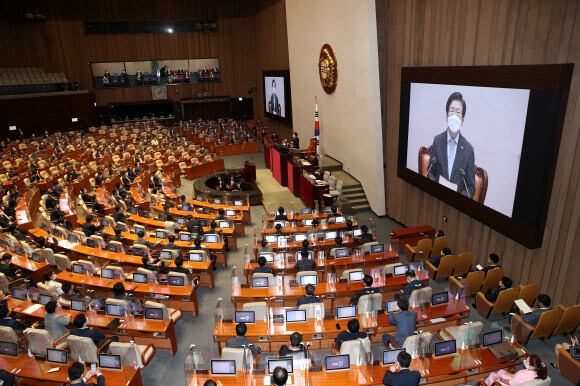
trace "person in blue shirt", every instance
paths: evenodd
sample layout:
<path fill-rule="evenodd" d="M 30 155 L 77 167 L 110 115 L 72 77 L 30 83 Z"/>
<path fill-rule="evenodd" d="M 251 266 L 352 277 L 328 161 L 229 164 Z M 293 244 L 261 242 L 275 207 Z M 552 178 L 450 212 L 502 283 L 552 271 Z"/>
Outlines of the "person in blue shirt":
<path fill-rule="evenodd" d="M 526 323 L 532 326 L 536 326 L 538 324 L 541 314 L 545 312 L 550 310 L 551 299 L 548 295 L 544 294 L 539 294 L 537 298 L 537 302 L 538 308 L 532 310 L 534 311 L 525 314 L 521 314 L 521 319 Z"/>
<path fill-rule="evenodd" d="M 118 336 L 113 336 L 109 338 L 102 332 L 95 330 L 91 329 L 88 325 L 88 320 L 84 314 L 80 313 L 74 319 L 72 324 L 76 327 L 70 331 L 70 334 L 76 336 L 87 337 L 93 340 L 94 343 L 97 348 L 101 347 L 108 338 L 115 342 L 118 342 L 119 340 Z"/>
<path fill-rule="evenodd" d="M 258 259 L 258 264 L 259 266 L 253 269 L 252 274 L 257 273 L 270 273 L 274 275 L 275 277 L 275 272 L 273 268 L 266 265 L 267 264 L 267 260 L 264 256 L 260 256 Z"/>
<path fill-rule="evenodd" d="M 373 278 L 369 275 L 365 275 L 363 279 L 363 283 L 364 283 L 366 287 L 362 289 L 357 291 L 355 297 L 350 299 L 351 304 L 357 305 L 361 297 L 368 294 L 378 293 L 380 292 L 379 288 L 375 287 L 375 288 L 372 287 L 373 283 Z"/>
<path fill-rule="evenodd" d="M 311 284 L 307 284 L 305 288 L 306 296 L 299 299 L 298 298 L 297 304 L 297 308 L 304 304 L 319 303 L 323 302 L 322 301 L 322 300 L 314 295 L 315 291 L 315 286 Z"/>
<path fill-rule="evenodd" d="M 409 299 L 412 292 L 418 289 L 422 288 L 426 286 L 425 282 L 417 279 L 415 271 L 411 270 L 407 270 L 405 274 L 407 279 L 407 283 L 403 290 L 401 290 L 402 294 L 401 296 L 397 296 L 396 298 L 403 297 L 401 298 Z"/>
<path fill-rule="evenodd" d="M 393 311 L 389 311 L 389 324 L 396 327 L 395 337 L 389 334 L 383 334 L 382 339 L 387 348 L 389 340 L 394 340 L 396 344 L 402 347 L 407 337 L 413 335 L 416 329 L 417 315 L 417 311 L 408 311 L 409 307 L 409 303 L 408 299 L 402 298 L 397 301 L 397 306 L 401 312 L 395 314 Z"/>
<path fill-rule="evenodd" d="M 348 331 L 341 331 L 335 339 L 335 346 L 338 351 L 345 340 L 346 341 L 366 338 L 367 336 L 366 332 L 360 332 L 360 325 L 359 321 L 355 318 L 350 320 L 347 325 Z"/>

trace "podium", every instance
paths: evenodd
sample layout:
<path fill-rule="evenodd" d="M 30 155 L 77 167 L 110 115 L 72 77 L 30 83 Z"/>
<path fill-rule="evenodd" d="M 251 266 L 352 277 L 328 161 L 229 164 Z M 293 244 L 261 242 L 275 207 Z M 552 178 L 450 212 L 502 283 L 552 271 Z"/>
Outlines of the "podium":
<path fill-rule="evenodd" d="M 247 161 L 245 161 L 244 166 L 244 178 L 249 182 L 255 182 L 256 180 L 256 167 L 254 163 L 251 163 Z"/>

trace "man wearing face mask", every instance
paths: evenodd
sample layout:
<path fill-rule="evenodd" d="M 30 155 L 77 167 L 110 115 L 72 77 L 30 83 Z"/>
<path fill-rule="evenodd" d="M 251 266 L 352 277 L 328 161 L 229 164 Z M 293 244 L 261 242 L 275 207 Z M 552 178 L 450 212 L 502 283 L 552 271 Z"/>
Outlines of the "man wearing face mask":
<path fill-rule="evenodd" d="M 466 111 L 466 103 L 460 92 L 454 92 L 448 99 L 446 107 L 447 130 L 435 137 L 431 149 L 427 177 L 436 182 L 441 182 L 443 178 L 453 184 L 457 185 L 457 191 L 466 196 L 473 198 L 475 191 L 475 168 L 474 151 L 473 147 L 460 132 L 463 124 Z"/>
<path fill-rule="evenodd" d="M 272 92 L 269 103 L 268 104 L 269 112 L 276 115 L 281 115 L 281 107 L 278 100 L 278 96 L 276 94 L 276 83 L 274 79 L 272 81 Z"/>

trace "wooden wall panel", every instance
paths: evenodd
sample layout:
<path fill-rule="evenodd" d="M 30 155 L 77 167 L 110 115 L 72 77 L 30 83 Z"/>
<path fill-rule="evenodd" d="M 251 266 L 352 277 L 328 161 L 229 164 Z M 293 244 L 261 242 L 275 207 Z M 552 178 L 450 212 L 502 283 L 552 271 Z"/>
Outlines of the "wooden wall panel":
<path fill-rule="evenodd" d="M 284 0 L 261 0 L 256 2 L 239 0 L 204 0 L 194 1 L 168 0 L 161 3 L 153 0 L 130 0 L 121 2 L 114 0 L 87 2 L 67 0 L 31 0 L 24 4 L 16 0 L 6 0 L 3 5 L 6 11 L 2 16 L 10 19 L 0 23 L 0 46 L 9 55 L 0 55 L 0 67 L 43 66 L 47 72 L 65 72 L 69 79 L 79 82 L 82 89 L 93 89 L 90 62 L 220 57 L 222 83 L 168 86 L 168 98 L 174 100 L 195 97 L 200 93 L 238 97 L 248 97 L 248 90 L 257 83 L 259 92 L 254 95 L 254 109 L 257 118 L 264 120 L 260 83 L 262 69 L 289 69 L 285 6 Z M 84 21 L 145 20 L 194 20 L 199 19 L 217 19 L 218 32 L 202 33 L 85 35 Z M 152 100 L 150 86 L 95 90 L 96 102 L 100 107 L 111 103 Z M 26 9 L 36 9 L 47 18 L 45 22 L 26 22 L 22 17 Z M 266 124 L 290 132 L 287 125 L 267 120 Z"/>
<path fill-rule="evenodd" d="M 542 291 L 552 295 L 555 301 L 568 305 L 580 303 L 580 268 L 576 257 L 580 242 L 580 86 L 580 6 L 577 0 L 410 0 L 406 2 L 376 0 L 384 139 L 384 156 L 387 167 L 385 173 L 387 211 L 390 216 L 409 226 L 428 224 L 441 229 L 450 235 L 454 252 L 473 251 L 476 264 L 486 264 L 488 253 L 495 252 L 501 256 L 508 275 L 518 284 L 539 283 Z M 529 250 L 506 237 L 403 181 L 396 177 L 398 139 L 401 66 L 492 65 L 566 63 L 576 64 L 571 87 L 542 248 Z M 443 216 L 448 216 L 448 222 L 443 222 Z"/>

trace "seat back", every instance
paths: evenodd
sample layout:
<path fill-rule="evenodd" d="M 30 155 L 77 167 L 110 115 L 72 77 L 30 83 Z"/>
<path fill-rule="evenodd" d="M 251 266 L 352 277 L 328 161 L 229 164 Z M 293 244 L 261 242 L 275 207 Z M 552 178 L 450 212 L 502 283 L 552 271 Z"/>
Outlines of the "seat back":
<path fill-rule="evenodd" d="M 0 291 L 1 291 L 5 294 L 9 294 L 10 292 L 9 285 L 9 281 L 5 274 L 0 272 Z"/>
<path fill-rule="evenodd" d="M 449 238 L 446 236 L 441 236 L 443 237 L 438 237 L 434 240 L 430 254 L 430 256 L 438 256 L 442 255 L 442 252 L 444 248 L 448 248 L 449 246 Z"/>
<path fill-rule="evenodd" d="M 95 235 L 93 235 L 89 237 L 89 238 L 95 241 L 95 246 L 100 249 L 105 249 L 106 245 L 104 240 L 101 236 Z"/>
<path fill-rule="evenodd" d="M 470 297 L 479 291 L 484 281 L 485 275 L 484 271 L 473 271 L 467 275 L 465 285 L 465 296 Z"/>
<path fill-rule="evenodd" d="M 117 305 L 122 306 L 124 310 L 128 310 L 130 309 L 129 304 L 127 301 L 118 299 L 108 298 L 107 298 L 105 302 L 106 305 Z"/>
<path fill-rule="evenodd" d="M 313 318 L 323 318 L 325 313 L 325 309 L 323 301 L 318 303 L 315 303 L 303 304 L 298 308 L 301 310 L 306 310 L 306 318 L 310 319 Z"/>
<path fill-rule="evenodd" d="M 248 369 L 253 369 L 253 360 L 251 352 L 249 349 L 239 348 L 229 348 L 227 347 L 222 350 L 222 354 L 221 359 L 224 360 L 234 360 L 236 365 L 236 370 L 239 371 L 243 369 L 244 359 L 244 351 L 246 356 L 246 364 Z"/>
<path fill-rule="evenodd" d="M 98 363 L 98 349 L 92 339 L 88 337 L 84 337 L 72 335 L 68 335 L 66 339 L 68 345 L 71 351 L 71 359 L 75 361 L 83 362 Z"/>
<path fill-rule="evenodd" d="M 190 281 L 186 273 L 178 272 L 171 272 L 168 274 L 168 278 L 171 277 L 182 277 L 185 284 L 185 285 L 189 285 L 190 283 Z"/>
<path fill-rule="evenodd" d="M 268 279 L 268 285 L 270 286 L 275 284 L 274 279 L 274 275 L 270 273 L 253 273 L 252 277 L 267 277 Z"/>
<path fill-rule="evenodd" d="M 455 339 L 457 348 L 460 348 L 464 346 L 469 347 L 479 343 L 480 337 L 481 332 L 483 327 L 483 323 L 479 321 L 467 324 L 463 324 L 459 326 L 451 326 L 444 329 L 452 336 L 452 339 Z"/>
<path fill-rule="evenodd" d="M 116 355 L 120 355 L 121 359 L 121 366 L 133 366 L 133 368 L 136 364 L 139 368 L 143 368 L 144 366 L 141 359 L 141 353 L 138 346 L 133 343 L 128 343 L 114 342 L 109 345 L 110 353 Z"/>
<path fill-rule="evenodd" d="M 558 325 L 552 334 L 555 335 L 567 333 L 571 333 L 576 330 L 580 322 L 580 305 L 575 305 L 565 309 Z"/>
<path fill-rule="evenodd" d="M 541 379 L 536 379 L 529 381 L 521 383 L 520 386 L 547 386 L 551 385 L 552 380 L 551 379 L 548 375 L 544 380 Z"/>
<path fill-rule="evenodd" d="M 0 341 L 3 341 L 11 343 L 18 343 L 18 337 L 15 331 L 10 327 L 0 326 Z"/>
<path fill-rule="evenodd" d="M 453 272 L 453 276 L 462 276 L 466 274 L 469 270 L 472 264 L 473 258 L 473 253 L 471 252 L 466 252 L 459 255 L 456 262 L 454 271 Z"/>
<path fill-rule="evenodd" d="M 150 308 L 154 308 L 162 310 L 163 314 L 163 318 L 166 319 L 170 317 L 169 309 L 164 304 L 152 301 L 146 301 L 144 305 L 144 307 Z"/>
<path fill-rule="evenodd" d="M 532 307 L 532 306 L 534 302 L 537 298 L 539 294 L 539 285 L 534 283 L 535 284 L 530 284 L 525 286 L 521 286 L 520 285 L 518 298 L 524 300 L 528 306 Z"/>
<path fill-rule="evenodd" d="M 366 313 L 377 312 L 382 309 L 382 293 L 375 293 L 373 294 L 367 294 L 360 297 L 357 306 L 357 313 L 359 314 Z"/>
<path fill-rule="evenodd" d="M 425 353 L 429 352 L 429 350 L 433 336 L 431 332 L 425 332 L 420 334 L 414 335 L 407 337 L 404 343 L 402 348 L 405 348 L 407 352 L 413 355 L 423 356 Z"/>
<path fill-rule="evenodd" d="M 426 239 L 419 240 L 417 245 L 415 248 L 415 255 L 412 257 L 407 257 L 407 259 L 411 258 L 411 261 L 413 261 L 425 259 L 430 256 L 431 249 L 433 244 L 432 240 L 430 238 Z"/>
<path fill-rule="evenodd" d="M 80 264 L 84 267 L 86 271 L 92 273 L 90 274 L 94 274 L 96 272 L 96 268 L 93 262 L 91 261 L 79 259 L 74 263 Z"/>
<path fill-rule="evenodd" d="M 113 251 L 118 253 L 124 251 L 124 248 L 122 243 L 118 241 L 110 240 L 107 248 L 109 251 Z"/>
<path fill-rule="evenodd" d="M 394 268 L 397 266 L 403 265 L 402 263 L 398 262 L 399 263 L 394 263 L 385 265 L 383 268 L 383 275 L 385 276 L 388 274 L 394 275 Z"/>
<path fill-rule="evenodd" d="M 371 357 L 370 353 L 371 349 L 371 343 L 369 338 L 368 338 L 345 341 L 341 344 L 340 351 L 340 355 L 344 355 L 348 354 L 350 358 L 351 365 L 355 364 L 368 363 Z"/>
<path fill-rule="evenodd" d="M 57 266 L 57 265 L 54 252 L 49 248 L 43 248 L 42 251 L 45 257 L 47 263 L 51 266 Z"/>
<path fill-rule="evenodd" d="M 361 271 L 364 272 L 364 270 L 360 268 L 355 268 L 357 269 L 350 269 L 343 271 L 342 276 L 341 274 L 341 279 L 349 279 L 349 274 L 352 272 L 357 272 Z"/>
<path fill-rule="evenodd" d="M 530 337 L 530 339 L 543 338 L 551 336 L 562 319 L 563 309 L 558 308 L 541 313 L 538 323 Z"/>
<path fill-rule="evenodd" d="M 296 274 L 296 280 L 299 284 L 300 282 L 300 278 L 303 276 L 313 275 L 317 275 L 317 272 L 315 271 L 301 271 Z"/>
<path fill-rule="evenodd" d="M 452 274 L 456 264 L 457 260 L 457 256 L 453 255 L 448 255 L 442 257 L 434 278 L 439 278 L 443 277 L 444 278 L 448 277 Z"/>
<path fill-rule="evenodd" d="M 432 287 L 423 287 L 412 292 L 409 298 L 409 303 L 410 307 L 419 307 L 430 303 L 433 291 Z"/>
<path fill-rule="evenodd" d="M 72 265 L 69 259 L 66 255 L 60 254 L 54 254 L 54 256 L 56 264 L 58 270 L 63 271 L 70 270 L 72 266 Z"/>
<path fill-rule="evenodd" d="M 499 285 L 500 280 L 504 275 L 504 269 L 500 267 L 490 270 L 486 275 L 480 291 L 483 292 L 487 291 L 489 289 L 496 289 Z"/>
<path fill-rule="evenodd" d="M 39 289 L 41 294 L 48 295 L 53 297 L 57 297 L 58 295 L 58 293 L 50 287 L 44 284 L 45 283 L 38 282 L 37 284 L 37 288 Z"/>
<path fill-rule="evenodd" d="M 490 314 L 505 313 L 509 312 L 513 306 L 515 301 L 518 297 L 519 290 L 516 288 L 511 288 L 501 291 L 499 294 L 496 302 Z"/>
<path fill-rule="evenodd" d="M 35 355 L 45 356 L 48 348 L 52 348 L 54 341 L 50 335 L 47 330 L 41 329 L 27 328 L 24 332 L 27 340 L 30 351 Z"/>
<path fill-rule="evenodd" d="M 374 244 L 375 245 L 381 244 L 377 241 L 373 241 L 373 242 L 366 243 L 362 245 L 363 254 L 371 253 L 371 248 Z"/>
<path fill-rule="evenodd" d="M 268 307 L 267 302 L 263 301 L 264 302 L 252 302 L 243 304 L 242 309 L 244 311 L 254 311 L 255 315 L 255 320 L 265 320 L 268 314 Z"/>

